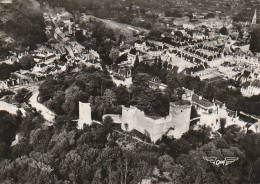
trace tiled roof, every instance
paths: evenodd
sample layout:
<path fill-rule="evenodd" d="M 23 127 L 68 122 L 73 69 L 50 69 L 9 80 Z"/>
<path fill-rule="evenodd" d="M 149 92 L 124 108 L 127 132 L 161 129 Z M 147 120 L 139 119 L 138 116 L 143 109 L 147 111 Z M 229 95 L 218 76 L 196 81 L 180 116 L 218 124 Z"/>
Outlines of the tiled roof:
<path fill-rule="evenodd" d="M 242 88 L 248 88 L 246 87 L 250 86 L 250 82 L 248 81 L 242 84 Z"/>
<path fill-rule="evenodd" d="M 251 84 L 251 86 L 257 87 L 260 88 L 260 80 L 254 80 Z"/>
<path fill-rule="evenodd" d="M 56 57 L 56 55 L 54 54 L 52 55 L 51 55 L 47 57 L 46 56 L 46 60 L 51 59 Z"/>
<path fill-rule="evenodd" d="M 201 106 L 208 108 L 214 106 L 212 105 L 214 104 L 209 101 L 203 98 L 199 99 L 201 98 L 197 95 L 195 94 L 193 94 L 192 99 L 192 101 L 196 103 Z"/>
<path fill-rule="evenodd" d="M 179 105 L 177 106 L 182 105 L 191 105 L 190 101 L 186 100 L 180 100 L 178 101 L 170 104 Z"/>
<path fill-rule="evenodd" d="M 248 78 L 251 73 L 250 71 L 249 71 L 245 70 L 243 74 L 243 76 L 247 78 L 247 76 Z"/>
<path fill-rule="evenodd" d="M 239 115 L 239 119 L 240 119 L 248 123 L 255 123 L 258 121 L 256 119 L 249 116 L 245 114 L 241 113 Z"/>

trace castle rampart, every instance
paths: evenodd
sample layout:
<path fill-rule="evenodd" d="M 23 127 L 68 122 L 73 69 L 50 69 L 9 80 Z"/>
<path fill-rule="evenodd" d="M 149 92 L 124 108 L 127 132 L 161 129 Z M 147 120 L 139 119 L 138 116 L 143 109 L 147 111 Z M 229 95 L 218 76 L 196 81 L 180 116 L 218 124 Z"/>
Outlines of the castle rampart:
<path fill-rule="evenodd" d="M 167 133 L 171 127 L 173 129 L 172 134 L 175 138 L 180 138 L 183 134 L 189 130 L 190 122 L 191 104 L 187 101 L 181 101 L 183 102 L 171 103 L 170 106 L 169 115 L 166 117 L 150 117 L 145 115 L 144 112 L 132 106 L 130 108 L 126 107 L 122 107 L 122 122 L 121 127 L 123 130 L 130 131 L 134 129 L 142 133 L 149 133 L 152 141 L 157 141 L 162 135 Z"/>

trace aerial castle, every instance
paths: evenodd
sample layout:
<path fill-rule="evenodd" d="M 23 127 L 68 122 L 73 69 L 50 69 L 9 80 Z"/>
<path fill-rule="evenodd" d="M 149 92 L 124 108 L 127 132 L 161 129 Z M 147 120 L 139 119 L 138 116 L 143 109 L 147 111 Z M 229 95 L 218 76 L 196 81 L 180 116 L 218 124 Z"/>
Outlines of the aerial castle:
<path fill-rule="evenodd" d="M 108 114 L 103 116 L 103 119 L 108 116 L 109 116 L 113 119 L 115 123 L 121 124 L 121 129 L 128 131 L 136 130 L 144 134 L 149 134 L 150 138 L 154 142 L 161 138 L 165 134 L 172 136 L 175 138 L 181 138 L 182 134 L 188 131 L 190 126 L 191 102 L 182 100 L 182 101 L 171 103 L 170 102 L 169 115 L 165 117 L 159 117 L 147 116 L 144 112 L 133 106 L 127 107 L 122 106 L 122 115 L 114 115 Z"/>
<path fill-rule="evenodd" d="M 226 127 L 232 125 L 236 125 L 242 128 L 242 130 L 250 130 L 254 132 L 260 132 L 260 119 L 250 116 L 254 124 L 247 128 L 248 122 L 243 120 L 238 115 L 236 111 L 233 111 L 226 108 L 225 104 L 219 101 L 215 100 L 211 102 L 198 95 L 194 94 L 192 90 L 185 89 L 185 92 L 182 98 L 183 100 L 176 102 L 170 102 L 169 115 L 165 117 L 161 117 L 147 116 L 144 112 L 133 106 L 128 107 L 122 106 L 122 115 L 118 114 L 107 114 L 103 116 L 103 120 L 109 116 L 113 119 L 114 123 L 120 124 L 122 130 L 129 131 L 136 130 L 146 135 L 150 134 L 149 135 L 152 141 L 155 142 L 162 137 L 162 135 L 172 136 L 178 139 L 185 133 L 189 131 L 190 127 L 191 105 L 197 110 L 198 117 L 192 120 L 198 119 L 197 127 L 200 126 L 206 126 L 211 127 L 213 132 L 218 131 L 222 125 Z M 90 125 L 92 124 L 91 113 L 91 108 L 89 103 L 83 103 L 79 102 L 79 115 L 78 128 L 82 129 L 84 124 Z M 243 115 L 243 111 L 239 113 Z M 249 115 L 244 114 L 245 117 Z"/>
<path fill-rule="evenodd" d="M 108 116 L 109 116 L 113 119 L 115 123 L 121 124 L 122 130 L 129 131 L 136 130 L 144 134 L 149 134 L 151 140 L 155 142 L 159 139 L 165 134 L 172 136 L 175 138 L 181 138 L 182 134 L 188 131 L 190 126 L 191 102 L 183 100 L 178 102 L 170 103 L 169 115 L 165 117 L 161 117 L 147 116 L 144 112 L 133 106 L 128 107 L 122 106 L 122 115 L 118 115 L 108 114 L 103 116 L 103 119 Z M 92 125 L 91 112 L 91 108 L 89 103 L 85 103 L 79 102 L 79 113 L 78 128 L 82 129 L 84 124 L 88 125 Z"/>
<path fill-rule="evenodd" d="M 182 101 L 177 103 L 170 103 L 169 115 L 166 117 L 154 117 L 146 116 L 143 111 L 140 110 L 135 107 L 131 106 L 130 108 L 124 107 L 122 109 L 122 117 L 121 128 L 127 131 L 136 130 L 144 134 L 149 133 L 152 141 L 156 141 L 161 138 L 162 135 L 168 133 L 171 129 L 171 135 L 177 138 L 181 138 L 182 134 L 188 131 L 190 126 L 190 120 L 191 106 L 190 102 L 186 101 Z"/>

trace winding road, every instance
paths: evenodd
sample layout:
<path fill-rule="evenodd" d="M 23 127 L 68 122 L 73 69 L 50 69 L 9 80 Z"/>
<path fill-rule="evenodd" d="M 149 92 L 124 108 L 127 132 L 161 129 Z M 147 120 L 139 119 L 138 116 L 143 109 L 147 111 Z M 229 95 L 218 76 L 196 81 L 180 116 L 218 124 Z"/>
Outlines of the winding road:
<path fill-rule="evenodd" d="M 55 114 L 45 106 L 43 104 L 39 103 L 37 99 L 39 94 L 39 91 L 37 90 L 33 92 L 33 94 L 29 100 L 29 104 L 33 107 L 43 116 L 45 120 L 50 121 L 48 122 L 53 123 L 55 118 Z"/>

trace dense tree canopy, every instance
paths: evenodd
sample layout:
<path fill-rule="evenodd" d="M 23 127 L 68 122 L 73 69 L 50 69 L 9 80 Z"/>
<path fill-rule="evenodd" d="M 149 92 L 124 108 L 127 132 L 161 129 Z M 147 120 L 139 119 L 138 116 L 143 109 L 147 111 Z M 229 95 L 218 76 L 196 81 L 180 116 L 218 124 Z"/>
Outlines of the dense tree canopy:
<path fill-rule="evenodd" d="M 224 25 L 219 31 L 220 34 L 224 35 L 228 35 L 228 31 L 226 27 Z"/>
<path fill-rule="evenodd" d="M 121 105 L 127 105 L 125 106 L 133 105 L 144 111 L 149 115 L 158 116 L 168 116 L 169 101 L 169 97 L 167 93 L 163 94 L 160 90 L 154 90 L 149 87 L 149 80 L 151 80 L 151 76 L 144 76 L 140 75 L 135 72 L 133 78 L 133 85 L 129 91 L 126 87 L 120 86 L 116 87 L 108 73 L 104 71 L 102 72 L 93 68 L 87 68 L 89 69 L 84 69 L 80 72 L 73 75 L 68 73 L 59 75 L 57 79 L 47 78 L 41 85 L 39 89 L 40 95 L 39 93 L 40 101 L 44 103 L 58 115 L 68 115 L 71 117 L 78 118 L 78 101 L 91 103 L 92 111 L 92 117 L 95 119 L 100 120 L 104 114 L 121 114 Z M 161 72 L 162 75 L 166 75 Z"/>
<path fill-rule="evenodd" d="M 30 94 L 29 90 L 25 88 L 22 88 L 18 90 L 16 96 L 15 97 L 15 101 L 19 103 L 22 103 L 26 101 L 26 97 Z"/>
<path fill-rule="evenodd" d="M 28 70 L 32 69 L 35 65 L 35 63 L 36 63 L 31 55 L 25 55 L 27 56 L 23 56 L 19 61 L 19 65 L 20 64 L 22 69 L 24 70 Z"/>
<path fill-rule="evenodd" d="M 15 135 L 19 126 L 21 122 L 21 114 L 20 110 L 17 116 L 12 115 L 5 111 L 0 111 L 0 161 L 2 158 L 6 158 L 9 156 L 10 148 L 12 141 L 14 141 Z"/>
<path fill-rule="evenodd" d="M 254 52 L 260 52 L 260 27 L 258 27 L 254 29 L 253 30 L 251 33 L 250 46 L 250 50 Z"/>
<path fill-rule="evenodd" d="M 183 135 L 181 139 L 168 138 L 165 136 L 157 142 L 158 146 L 150 144 L 145 144 L 134 139 L 128 134 L 122 135 L 113 130 L 113 120 L 109 117 L 104 120 L 103 126 L 94 124 L 90 126 L 85 126 L 83 130 L 77 130 L 76 127 L 59 126 L 48 127 L 43 124 L 44 122 L 39 114 L 28 113 L 23 119 L 12 116 L 5 112 L 1 112 L 1 118 L 3 134 L 8 130 L 8 132 L 13 131 L 10 137 L 2 136 L 1 141 L 8 143 L 4 152 L 1 142 L 0 175 L 0 182 L 5 183 L 28 183 L 32 182 L 37 183 L 108 183 L 138 183 L 145 179 L 150 179 L 156 183 L 162 182 L 179 183 L 242 183 L 259 182 L 259 138 L 259 134 L 250 133 L 246 134 L 240 131 L 238 127 L 234 126 L 226 128 L 225 133 L 221 136 L 216 136 L 212 139 L 209 128 L 202 127 L 198 130 L 192 130 Z M 220 159 L 229 156 L 237 157 L 240 159 L 229 166 L 214 166 L 202 158 L 205 156 L 215 156 Z M 20 122 L 19 131 L 22 136 L 19 143 L 8 149 L 17 129 L 11 129 L 15 124 L 11 122 Z M 107 90 L 105 94 L 107 101 L 114 101 L 112 91 Z M 3 152 L 10 156 L 4 157 Z"/>
<path fill-rule="evenodd" d="M 1 25 L 1 30 L 5 32 L 12 37 L 15 41 L 11 46 L 11 50 L 15 50 L 19 48 L 25 48 L 29 47 L 30 49 L 34 49 L 36 48 L 36 44 L 40 44 L 46 41 L 47 41 L 46 36 L 44 31 L 45 29 L 44 21 L 42 16 L 42 12 L 38 5 L 39 4 L 35 1 L 23 0 L 24 1 L 18 0 L 17 0 L 11 5 L 10 6 L 10 14 L 6 16 L 9 17 L 11 14 L 11 18 L 5 23 Z"/>
<path fill-rule="evenodd" d="M 16 62 L 12 65 L 11 65 L 4 63 L 0 64 L 0 80 L 4 80 L 10 78 L 12 72 L 13 72 L 17 71 L 21 69 L 21 65 Z"/>

